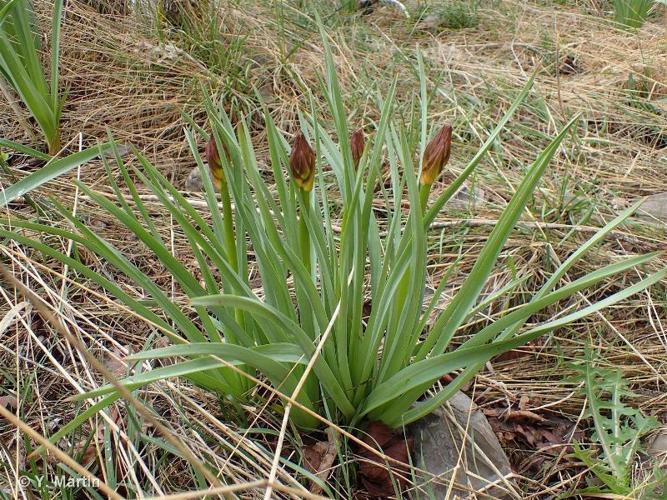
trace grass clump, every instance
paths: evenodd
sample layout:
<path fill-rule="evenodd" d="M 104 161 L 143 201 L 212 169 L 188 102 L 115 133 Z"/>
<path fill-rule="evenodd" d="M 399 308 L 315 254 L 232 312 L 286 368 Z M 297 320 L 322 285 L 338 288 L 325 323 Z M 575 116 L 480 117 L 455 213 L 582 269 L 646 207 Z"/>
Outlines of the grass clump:
<path fill-rule="evenodd" d="M 59 67 L 60 31 L 63 6 L 62 0 L 56 0 L 53 5 L 50 65 L 51 74 L 49 80 L 45 75 L 41 60 L 39 38 L 35 32 L 35 17 L 30 0 L 2 0 L 0 4 L 0 89 L 8 102 L 12 102 L 13 98 L 5 82 L 15 91 L 36 122 L 47 144 L 49 153 L 54 154 L 60 150 L 60 121 L 63 99 L 59 92 Z M 22 116 L 22 109 L 13 109 L 28 134 L 33 135 L 32 127 Z"/>
<path fill-rule="evenodd" d="M 421 18 L 426 25 L 433 28 L 457 30 L 477 27 L 479 25 L 478 4 L 476 1 L 469 2 L 460 0 L 450 0 L 436 7 L 426 8 L 418 18 Z"/>
<path fill-rule="evenodd" d="M 614 18 L 615 22 L 627 29 L 634 30 L 641 28 L 645 22 L 655 2 L 654 0 L 613 0 Z"/>
<path fill-rule="evenodd" d="M 428 49 L 429 65 L 450 44 L 462 52 L 445 52 L 453 57 L 451 65 L 433 64 L 433 70 L 429 70 L 429 83 L 445 82 L 429 104 L 428 113 L 432 117 L 427 127 L 431 131 L 456 113 L 452 173 L 449 170 L 447 184 L 468 164 L 464 159 L 473 158 L 477 147 L 490 136 L 496 122 L 514 99 L 525 78 L 525 73 L 535 69 L 530 65 L 519 66 L 507 48 L 511 46 L 522 61 L 527 50 L 523 44 L 511 45 L 514 37 L 525 44 L 537 44 L 541 32 L 550 32 L 552 16 L 558 16 L 559 26 L 572 23 L 573 31 L 560 41 L 571 44 L 591 32 L 616 37 L 610 40 L 597 36 L 593 45 L 583 45 L 576 52 L 585 56 L 585 73 L 563 80 L 563 107 L 556 102 L 556 83 L 541 73 L 537 78 L 529 103 L 539 108 L 539 115 L 530 105 L 522 105 L 518 119 L 512 120 L 496 139 L 492 154 L 486 155 L 478 169 L 478 184 L 486 191 L 487 201 L 469 213 L 452 212 L 449 205 L 440 213 L 435 226 L 431 225 L 428 251 L 429 277 L 434 280 L 433 289 L 437 288 L 444 271 L 453 268 L 434 311 L 447 303 L 443 298 L 457 289 L 528 166 L 562 127 L 562 117 L 574 114 L 578 108 L 592 121 L 602 117 L 618 128 L 594 129 L 595 121 L 576 123 L 576 134 L 566 138 L 526 214 L 527 218 L 533 214 L 540 223 L 522 222 L 504 248 L 492 279 L 529 278 L 504 300 L 504 297 L 487 308 L 477 309 L 475 317 L 464 321 L 464 328 L 458 328 L 453 346 L 461 340 L 461 334 L 474 334 L 488 323 L 500 319 L 515 306 L 527 301 L 564 259 L 591 235 L 590 226 L 604 225 L 613 211 L 609 209 L 610 197 L 617 195 L 629 201 L 637 195 L 660 191 L 659 150 L 653 155 L 643 143 L 639 143 L 617 126 L 625 123 L 657 123 L 660 121 L 647 114 L 638 114 L 635 106 L 628 112 L 625 104 L 629 99 L 623 86 L 627 74 L 623 61 L 638 60 L 638 55 L 614 40 L 631 42 L 636 38 L 609 31 L 609 23 L 601 18 L 584 18 L 580 12 L 556 12 L 549 6 L 539 10 L 529 3 L 530 14 L 518 30 L 499 33 L 498 45 L 469 45 L 469 32 L 463 31 L 420 40 L 420 46 Z M 190 86 L 182 85 L 186 90 L 178 91 L 181 74 L 188 80 L 201 79 L 197 68 L 178 62 L 163 70 L 153 65 L 142 67 L 133 51 L 135 36 L 96 23 L 109 22 L 106 18 L 85 17 L 90 26 L 79 24 L 79 18 L 68 11 L 67 33 L 63 35 L 73 46 L 77 41 L 69 36 L 71 30 L 95 29 L 94 31 L 107 36 L 115 33 L 125 46 L 113 46 L 115 51 L 130 59 L 132 71 L 142 76 L 136 96 L 125 96 L 127 82 L 107 76 L 123 76 L 123 67 L 111 67 L 105 61 L 97 62 L 99 69 L 86 63 L 87 54 L 98 53 L 89 36 L 81 36 L 82 52 L 73 47 L 62 51 L 71 63 L 62 67 L 67 88 L 70 81 L 75 81 L 70 94 L 72 106 L 68 105 L 65 122 L 72 137 L 85 117 L 84 140 L 104 136 L 104 125 L 115 126 L 114 133 L 123 129 L 125 142 L 134 142 L 151 161 L 151 165 L 178 184 L 178 169 L 190 169 L 195 164 L 189 148 L 179 146 L 185 142 L 178 110 L 199 114 L 194 121 L 202 123 L 200 93 L 188 93 Z M 617 326 L 649 360 L 662 348 L 658 341 L 660 322 L 656 321 L 656 332 L 645 321 L 647 294 L 605 311 L 604 314 L 579 322 L 572 328 L 558 329 L 539 353 L 506 363 L 496 358 L 488 373 L 475 378 L 470 390 L 476 402 L 487 407 L 506 396 L 518 398 L 524 394 L 543 400 L 531 400 L 528 407 L 539 407 L 546 402 L 560 401 L 539 412 L 548 418 L 555 414 L 577 422 L 583 397 L 569 397 L 570 386 L 558 382 L 562 372 L 547 369 L 555 348 L 569 359 L 578 357 L 577 342 L 588 328 L 602 330 L 605 337 L 614 336 L 614 327 L 599 328 L 603 320 Z M 369 38 L 374 35 L 371 17 L 354 18 L 354 25 L 337 27 L 336 40 L 341 51 L 337 59 L 339 75 L 346 89 L 366 90 L 361 99 L 348 93 L 344 100 L 353 128 L 366 123 L 366 142 L 373 146 L 376 139 L 378 117 L 375 96 L 362 100 L 369 93 L 367 79 L 355 80 L 360 71 L 377 75 L 384 89 L 390 88 L 390 79 L 399 74 L 398 101 L 412 98 L 418 85 L 414 82 L 412 64 L 404 63 L 413 55 L 414 36 L 405 35 L 406 23 L 398 23 L 379 8 L 377 16 L 389 29 L 381 32 L 409 57 L 403 59 L 388 57 L 389 46 L 369 43 L 369 47 L 385 47 L 372 53 L 366 46 L 360 55 L 360 45 L 345 41 L 354 37 L 343 38 L 351 27 L 362 29 Z M 208 394 L 191 384 L 165 381 L 137 394 L 174 426 L 174 432 L 197 451 L 203 462 L 218 470 L 223 470 L 227 452 L 218 444 L 222 441 L 212 432 L 209 436 L 205 428 L 201 434 L 209 440 L 212 451 L 200 452 L 191 423 L 205 422 L 209 411 L 233 429 L 247 426 L 226 412 L 217 414 L 216 390 Z M 92 331 L 91 345 L 98 356 L 118 345 L 135 353 L 145 343 L 146 349 L 156 348 L 153 338 L 163 330 L 153 329 L 149 322 L 132 321 L 135 315 L 126 309 L 119 315 L 118 305 L 111 295 L 86 295 L 86 289 L 100 289 L 86 277 L 72 269 L 67 274 L 81 293 L 72 296 L 71 303 L 91 324 L 112 330 L 114 344 Z M 144 226 L 159 234 L 168 250 L 200 281 L 202 277 L 185 234 L 160 201 L 141 180 L 136 184 L 139 199 L 148 215 L 147 221 L 127 188 L 130 185 L 124 181 L 119 166 L 112 169 L 119 186 L 117 197 L 111 189 L 111 184 L 100 176 L 95 164 L 82 170 L 82 177 L 90 188 L 121 206 L 124 198 Z M 80 199 L 77 211 L 89 226 L 156 283 L 167 295 L 198 326 L 201 320 L 190 306 L 187 295 L 176 281 L 170 289 L 171 274 L 157 260 L 155 253 L 136 238 L 128 238 L 126 225 L 85 195 Z M 592 258 L 581 260 L 561 280 L 564 282 L 576 279 L 598 266 L 613 262 L 625 253 L 631 254 L 662 248 L 661 236 L 636 221 L 624 226 L 619 237 L 618 230 L 607 236 L 598 251 L 590 252 Z M 36 372 L 42 396 L 50 401 L 63 401 L 64 411 L 58 405 L 37 406 L 36 404 L 25 403 L 25 416 L 35 422 L 35 416 L 41 416 L 46 423 L 56 419 L 67 423 L 74 416 L 64 400 L 74 390 L 90 390 L 96 383 L 86 381 L 82 389 L 74 388 L 64 382 L 57 393 L 51 380 L 58 380 L 58 372 L 49 373 L 60 368 L 45 361 L 38 366 L 46 368 Z M 194 488 L 196 484 L 186 482 L 192 473 L 171 451 L 156 450 L 147 440 L 136 446 L 160 487 L 170 491 Z M 106 259 L 99 259 L 80 244 L 73 245 L 75 257 L 111 280 L 161 318 L 166 318 L 172 328 L 181 328 L 174 324 L 143 286 L 138 286 Z M 580 463 L 569 462 L 569 467 L 558 458 L 553 460 L 564 467 L 541 467 L 539 472 L 517 467 L 517 473 L 532 478 L 522 485 L 536 493 L 541 489 L 551 488 L 551 491 L 584 486 L 574 484 L 582 473 Z M 652 377 L 646 375 L 642 361 L 620 349 L 604 352 L 610 363 L 621 364 L 633 386 L 642 394 L 641 407 L 647 412 L 659 405 L 659 398 L 651 397 Z M 308 109 L 309 101 L 298 96 L 302 87 L 293 92 L 288 81 L 284 88 L 281 80 L 275 80 L 277 104 L 270 111 L 279 129 L 293 131 L 297 108 Z M 339 190 L 335 189 L 334 173 L 328 169 L 329 159 L 321 160 L 323 181 L 331 205 L 334 242 L 340 243 Z M 266 143 L 264 128 L 250 131 L 258 158 L 258 168 L 272 196 L 277 196 L 277 186 L 272 186 L 271 164 L 266 162 Z M 109 462 L 108 470 L 140 470 L 133 455 L 126 462 L 124 444 L 112 424 L 108 431 L 119 447 L 107 455 L 107 450 L 101 451 Z M 27 366 L 34 361 L 29 355 L 24 355 L 25 333 L 20 325 L 15 328 L 16 342 L 13 337 L 6 338 L 5 366 L 14 366 L 11 357 L 15 348 L 17 362 Z M 21 252 L 25 246 L 15 240 L 4 240 L 3 256 L 28 265 L 43 263 L 42 256 L 28 250 L 22 258 L 8 252 Z M 312 87 L 311 55 L 317 53 L 306 49 L 299 52 L 290 68 L 306 77 L 304 85 Z M 392 181 L 387 170 L 387 184 L 375 190 L 377 206 L 374 210 L 382 233 L 386 230 L 383 193 L 392 194 Z M 597 61 L 602 53 L 622 71 L 602 82 L 591 78 L 598 67 Z M 55 192 L 68 207 L 77 198 L 68 180 L 59 180 L 46 187 L 45 192 Z M 249 415 L 257 415 L 262 421 L 252 425 L 268 432 L 279 432 L 271 413 L 254 403 Z M 252 289 L 263 302 L 265 299 L 252 245 L 249 267 L 253 274 L 248 278 Z M 187 407 L 182 419 L 175 419 L 171 404 L 176 402 L 176 411 L 180 411 L 181 391 L 190 396 L 202 407 Z M 246 462 L 231 453 L 250 473 L 236 478 L 239 483 L 247 477 L 267 477 L 269 470 Z M 256 441 L 272 454 L 276 444 L 273 438 L 259 439 L 252 432 L 243 441 L 249 449 Z M 160 493 L 140 471 L 138 485 L 131 484 L 130 495 L 149 491 Z M 43 271 L 45 282 L 54 284 L 55 297 L 61 286 L 60 265 L 50 266 L 54 273 Z M 151 121 L 134 122 L 128 105 L 140 103 L 146 114 L 154 113 Z M 318 158 L 322 157 L 309 119 L 301 128 Z M 413 137 L 408 139 L 414 157 L 419 158 L 419 124 L 408 128 Z M 133 419 L 130 406 L 122 402 L 104 411 L 112 415 L 119 410 L 131 416 L 120 426 L 123 430 Z M 255 402 L 270 395 L 264 388 L 252 393 L 253 381 L 243 401 Z M 141 142 L 154 129 L 159 131 L 164 124 L 166 132 L 159 134 L 159 151 L 150 142 Z M 611 287 L 595 296 L 600 298 L 619 290 L 615 276 L 605 280 L 602 285 Z M 287 433 L 285 447 L 299 452 L 299 433 Z M 641 37 L 642 51 L 654 48 L 650 42 L 644 45 L 645 38 L 655 31 L 656 26 L 651 24 L 637 36 Z M 47 336 L 46 348 L 59 352 L 61 344 L 57 335 Z M 75 373 L 82 368 L 75 360 L 65 365 L 67 354 L 61 374 Z M 486 41 L 491 11 L 486 11 L 484 27 L 474 33 Z M 42 287 L 32 275 L 16 267 L 24 282 Z M 137 164 L 136 158 L 126 159 L 126 168 L 132 180 L 137 180 L 133 171 Z M 649 296 L 662 308 L 664 295 L 656 287 Z M 494 9 L 494 16 L 513 25 L 502 8 Z M 290 147 L 286 146 L 280 175 L 285 176 Z M 320 200 L 319 173 L 310 198 Z M 573 308 L 585 304 L 584 297 L 573 298 L 566 303 Z M 196 208 L 207 202 L 186 193 L 188 200 Z M 223 288 L 216 264 L 209 263 L 220 290 Z M 524 445 L 522 453 L 536 455 L 548 453 Z M 369 293 L 361 319 L 367 320 L 367 313 L 372 305 Z M 162 367 L 162 361 L 145 361 L 141 367 Z M 87 405 L 97 403 L 98 399 L 80 403 L 77 413 L 87 410 Z M 290 291 L 294 290 L 294 276 L 287 274 L 285 280 Z M 208 219 L 212 209 L 201 210 L 207 226 L 213 227 Z M 200 145 L 208 141 L 205 133 L 194 135 Z M 401 103 L 394 102 L 394 117 L 402 114 Z M 507 281 L 491 282 L 487 288 L 496 290 Z M 574 188 L 578 199 L 585 201 L 575 205 L 569 191 Z M 81 11 L 76 1 L 67 3 L 74 13 Z M 403 217 L 407 216 L 407 195 L 403 193 Z M 320 121 L 320 129 L 334 130 L 329 122 Z M 533 325 L 548 319 L 543 314 L 531 320 Z M 152 43 L 158 43 L 151 35 L 136 31 Z M 602 42 L 612 47 L 610 54 L 600 49 Z M 401 129 L 403 117 L 393 120 L 395 128 Z M 16 203 L 9 210 L 30 211 Z M 21 169 L 15 155 L 10 168 Z M 273 38 L 269 31 L 260 33 L 271 43 Z M 99 416 L 94 416 L 89 422 L 95 430 Z M 73 92 L 81 92 L 81 100 L 74 103 Z M 116 103 L 109 99 L 112 94 L 124 97 Z M 619 279 L 636 279 L 632 271 Z M 102 49 L 108 41 L 105 39 L 94 43 Z M 503 176 L 505 182 L 497 182 L 494 171 Z M 545 96 L 544 103 L 532 101 L 536 96 Z M 132 19 L 114 20 L 114 24 L 129 23 Z M 98 99 L 83 98 L 84 94 L 102 96 Z M 516 265 L 516 277 L 506 269 Z M 269 408 L 278 409 L 275 396 Z M 71 452 L 79 453 L 77 439 Z M 151 463 L 154 455 L 165 462 Z M 448 185 L 438 182 L 437 189 L 445 189 Z M 63 249 L 68 243 L 67 239 L 59 240 Z M 258 377 L 262 384 L 269 381 L 263 376 Z M 37 348 L 34 360 L 39 360 L 40 352 Z M 119 317 L 106 325 L 105 319 Z M 632 325 L 631 331 L 623 329 L 626 324 Z M 46 428 L 47 434 L 60 429 Z M 57 239 L 51 238 L 47 241 L 52 246 Z M 572 99 L 572 93 L 585 99 Z M 93 373 L 87 380 L 98 380 Z M 398 61 L 388 67 L 389 59 Z M 319 111 L 318 116 L 326 115 L 327 111 Z M 119 477 L 124 484 L 132 481 Z M 166 103 L 164 96 L 174 96 Z M 364 175 L 371 169 L 364 165 Z M 561 182 L 570 175 L 571 182 Z M 425 297 L 426 305 L 430 304 L 430 297 Z M 506 451 L 513 447 L 503 443 Z M 532 346 L 521 351 L 532 352 Z M 288 453 L 279 454 L 281 461 Z M 233 217 L 235 217 L 235 207 L 231 205 Z M 226 411 L 234 405 L 225 404 Z M 286 134 L 285 143 L 292 141 Z M 317 108 L 324 99 L 315 102 Z M 594 109 L 584 109 L 582 103 Z M 75 233 L 81 232 L 75 228 L 69 230 Z M 80 432 L 87 433 L 87 425 Z M 152 77 L 159 76 L 159 83 Z"/>

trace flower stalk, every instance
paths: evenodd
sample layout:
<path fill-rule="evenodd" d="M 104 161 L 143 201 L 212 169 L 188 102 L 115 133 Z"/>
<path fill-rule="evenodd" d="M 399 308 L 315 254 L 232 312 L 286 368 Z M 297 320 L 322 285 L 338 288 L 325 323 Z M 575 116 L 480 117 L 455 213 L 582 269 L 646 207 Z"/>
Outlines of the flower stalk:
<path fill-rule="evenodd" d="M 236 253 L 236 237 L 230 196 L 215 136 L 211 135 L 206 147 L 206 155 L 212 181 L 216 190 L 220 193 L 221 197 L 223 213 L 224 235 L 224 246 L 228 260 L 233 269 L 238 272 L 238 261 Z M 226 159 L 229 161 L 229 153 L 223 144 Z"/>
<path fill-rule="evenodd" d="M 212 182 L 216 190 L 220 193 L 221 197 L 223 216 L 223 247 L 228 261 L 230 265 L 235 272 L 240 273 L 240 269 L 236 249 L 236 234 L 234 222 L 234 217 L 231 204 L 231 199 L 220 155 L 215 136 L 212 133 L 206 146 L 206 155 Z M 245 325 L 243 311 L 236 309 L 234 315 L 238 324 Z M 225 154 L 225 158 L 228 164 L 231 160 L 227 146 L 222 142 L 222 148 Z M 235 294 L 238 291 L 233 290 Z"/>

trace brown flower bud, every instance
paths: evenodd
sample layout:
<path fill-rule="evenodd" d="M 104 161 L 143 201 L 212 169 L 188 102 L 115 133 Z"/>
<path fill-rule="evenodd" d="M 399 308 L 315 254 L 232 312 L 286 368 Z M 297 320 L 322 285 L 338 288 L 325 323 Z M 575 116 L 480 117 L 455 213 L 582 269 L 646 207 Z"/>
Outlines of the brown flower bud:
<path fill-rule="evenodd" d="M 211 178 L 216 190 L 220 190 L 222 186 L 222 182 L 224 177 L 224 173 L 215 139 L 215 138 L 212 134 L 206 146 L 206 152 L 207 160 L 211 175 Z"/>
<path fill-rule="evenodd" d="M 364 134 L 363 129 L 359 129 L 351 135 L 350 141 L 353 164 L 356 169 L 359 164 L 361 158 L 364 152 L 365 146 L 365 138 Z"/>
<path fill-rule="evenodd" d="M 451 150 L 452 132 L 452 125 L 446 124 L 436 135 L 427 146 L 424 152 L 420 184 L 425 185 L 431 185 L 436 180 L 442 169 L 449 159 Z"/>
<path fill-rule="evenodd" d="M 300 131 L 296 136 L 292 147 L 292 151 L 289 160 L 290 167 L 292 175 L 296 184 L 306 192 L 310 192 L 313 188 L 315 169 L 315 154 L 303 134 Z"/>

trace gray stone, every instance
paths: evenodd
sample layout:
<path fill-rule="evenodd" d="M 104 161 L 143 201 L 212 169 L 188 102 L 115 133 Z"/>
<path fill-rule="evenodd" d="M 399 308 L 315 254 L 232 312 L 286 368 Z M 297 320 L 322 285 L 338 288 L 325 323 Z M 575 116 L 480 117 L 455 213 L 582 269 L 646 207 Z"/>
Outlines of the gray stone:
<path fill-rule="evenodd" d="M 486 203 L 486 193 L 480 188 L 476 186 L 470 187 L 467 182 L 464 184 L 449 201 L 446 205 L 446 208 L 450 209 L 465 210 L 475 210 L 477 207 Z"/>
<path fill-rule="evenodd" d="M 201 177 L 200 172 L 198 167 L 194 167 L 189 174 L 185 182 L 185 190 L 191 192 L 203 192 L 204 190 L 203 182 Z"/>
<path fill-rule="evenodd" d="M 667 192 L 655 194 L 647 197 L 646 201 L 641 205 L 638 214 L 646 218 L 655 218 L 667 220 Z"/>
<path fill-rule="evenodd" d="M 447 403 L 430 415 L 413 424 L 408 431 L 414 438 L 414 452 L 417 467 L 438 477 L 416 477 L 415 488 L 411 493 L 411 498 L 425 499 L 458 498 L 520 498 L 510 479 L 512 472 L 509 461 L 486 418 L 470 398 L 461 392 L 457 392 Z"/>
<path fill-rule="evenodd" d="M 436 14 L 431 14 L 424 17 L 419 23 L 419 28 L 430 31 L 438 29 L 442 24 L 442 20 L 440 16 Z"/>
<path fill-rule="evenodd" d="M 664 426 L 651 437 L 646 448 L 646 452 L 659 467 L 663 468 L 667 468 L 667 426 Z"/>
<path fill-rule="evenodd" d="M 128 156 L 131 152 L 131 147 L 126 144 L 116 144 L 116 151 L 120 158 L 124 158 Z M 110 149 L 103 153 L 104 158 L 111 159 L 115 159 L 115 153 L 113 149 Z"/>
<path fill-rule="evenodd" d="M 657 498 L 667 498 L 667 424 L 654 433 L 647 441 L 645 445 L 646 459 L 642 464 L 642 468 L 645 472 L 647 483 L 657 482 L 655 490 L 651 493 Z"/>

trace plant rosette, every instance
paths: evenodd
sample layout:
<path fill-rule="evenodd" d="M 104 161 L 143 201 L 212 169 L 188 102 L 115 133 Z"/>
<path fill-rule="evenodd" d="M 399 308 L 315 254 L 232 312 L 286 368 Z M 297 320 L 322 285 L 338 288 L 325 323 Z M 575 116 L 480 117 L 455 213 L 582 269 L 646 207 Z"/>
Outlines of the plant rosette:
<path fill-rule="evenodd" d="M 219 396 L 239 412 L 257 384 L 274 393 L 284 410 L 283 430 L 289 422 L 306 432 L 331 422 L 348 428 L 377 429 L 365 432 L 375 444 L 405 452 L 405 442 L 394 433 L 436 410 L 484 367 L 489 359 L 636 294 L 667 276 L 667 269 L 650 274 L 640 271 L 656 254 L 627 257 L 570 281 L 562 280 L 566 272 L 636 210 L 637 204 L 618 215 L 562 262 L 532 297 L 484 325 L 472 321 L 479 309 L 515 290 L 520 280 L 483 295 L 506 242 L 532 197 L 545 171 L 567 135 L 575 132 L 576 117 L 566 124 L 527 169 L 452 300 L 430 321 L 457 266 L 451 264 L 430 300 L 425 300 L 429 228 L 445 205 L 481 163 L 531 89 L 531 78 L 472 159 L 456 157 L 456 126 L 429 123 L 427 109 L 429 95 L 422 59 L 417 66 L 421 78 L 418 122 L 409 130 L 395 118 L 396 85 L 385 95 L 372 133 L 351 134 L 331 52 L 327 45 L 324 93 L 332 123 L 333 135 L 314 113 L 300 118 L 301 125 L 291 141 L 280 132 L 267 111 L 265 119 L 268 148 L 268 167 L 258 161 L 247 123 L 241 118 L 234 125 L 228 115 L 208 99 L 206 103 L 212 134 L 199 138 L 193 129 L 185 132 L 204 184 L 210 222 L 137 150 L 138 167 L 128 168 L 118 154 L 116 160 L 126 191 L 109 175 L 114 201 L 79 182 L 80 191 L 125 227 L 161 262 L 187 300 L 174 300 L 171 291 L 161 289 L 144 270 L 66 208 L 56 205 L 72 230 L 12 218 L 0 234 L 63 263 L 103 289 L 170 339 L 172 346 L 145 349 L 129 358 L 150 368 L 133 373 L 121 382 L 130 390 L 179 376 Z M 632 285 L 578 309 L 568 305 L 551 319 L 525 325 L 532 316 L 614 276 L 635 269 L 644 277 Z M 196 274 L 175 256 L 157 228 L 133 178 L 152 191 L 177 226 L 198 266 Z M 131 289 L 43 242 L 37 235 L 54 235 L 84 247 L 133 283 Z M 54 443 L 120 397 L 113 385 L 103 385 L 73 398 L 95 402 L 48 439 Z M 453 154 L 461 173 L 438 194 L 432 189 Z M 462 342 L 453 343 L 459 329 L 474 323 L 476 329 Z M 384 167 L 389 169 L 389 183 L 376 192 Z M 197 146 L 204 140 L 207 145 L 207 168 Z M 434 386 L 445 375 L 451 375 L 449 383 Z M 156 360 L 173 358 L 174 362 L 161 366 Z"/>

